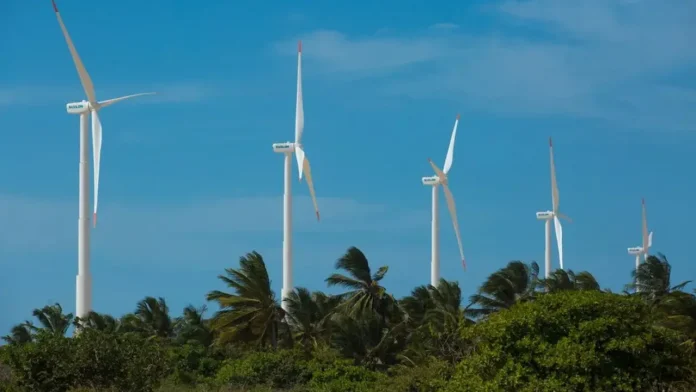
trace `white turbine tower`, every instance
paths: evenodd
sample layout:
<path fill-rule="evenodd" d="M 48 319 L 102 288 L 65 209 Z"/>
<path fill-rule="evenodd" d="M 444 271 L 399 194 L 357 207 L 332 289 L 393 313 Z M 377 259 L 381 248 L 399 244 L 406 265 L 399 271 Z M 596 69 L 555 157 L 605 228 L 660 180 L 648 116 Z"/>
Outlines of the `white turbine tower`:
<path fill-rule="evenodd" d="M 447 175 L 453 163 L 453 156 L 456 133 L 459 120 L 459 115 L 457 115 L 451 137 L 449 146 L 442 171 L 440 170 L 431 159 L 428 159 L 436 174 L 435 176 L 427 177 L 422 177 L 422 183 L 427 186 L 432 186 L 432 209 L 431 246 L 431 285 L 436 286 L 440 279 L 439 238 L 438 205 L 438 186 L 442 185 L 456 236 L 463 266 L 466 268 L 466 266 L 458 223 L 455 204 L 453 196 L 448 186 L 448 180 Z"/>
<path fill-rule="evenodd" d="M 537 219 L 545 221 L 545 278 L 549 278 L 551 271 L 551 222 L 553 219 L 557 243 L 560 268 L 563 269 L 562 226 L 559 217 L 571 221 L 568 217 L 559 212 L 559 194 L 556 177 L 553 150 L 552 139 L 549 137 L 550 159 L 551 185 L 552 197 L 552 211 L 536 212 Z"/>
<path fill-rule="evenodd" d="M 93 165 L 94 163 L 94 201 L 93 222 L 96 227 L 98 201 L 100 156 L 102 141 L 102 126 L 97 113 L 101 109 L 123 100 L 143 95 L 147 95 L 155 93 L 145 93 L 130 95 L 103 101 L 97 101 L 93 84 L 76 50 L 60 15 L 56 3 L 52 0 L 53 7 L 79 76 L 82 85 L 88 100 L 74 103 L 67 104 L 67 113 L 80 115 L 79 206 L 78 229 L 78 274 L 76 280 L 76 316 L 84 319 L 92 309 L 92 286 L 90 270 L 89 198 L 89 168 L 88 164 L 89 154 L 88 145 L 89 141 L 88 126 L 88 117 L 91 113 Z"/>
<path fill-rule="evenodd" d="M 304 117 L 302 95 L 302 86 L 301 67 L 302 45 L 298 42 L 297 94 L 296 103 L 295 136 L 295 142 L 273 143 L 273 152 L 284 154 L 284 188 L 283 211 L 283 285 L 281 293 L 283 309 L 287 310 L 285 300 L 293 289 L 292 262 L 292 204 L 291 187 L 292 156 L 294 152 L 298 164 L 299 180 L 305 175 L 318 222 L 320 217 L 313 184 L 311 174 L 310 163 L 304 152 L 301 141 L 304 125 Z"/>
<path fill-rule="evenodd" d="M 646 208 L 644 198 L 642 201 L 642 246 L 636 247 L 628 248 L 628 253 L 635 256 L 635 267 L 637 271 L 640 264 L 640 256 L 643 255 L 645 261 L 648 256 L 649 249 L 652 245 L 653 232 L 648 232 L 647 219 Z"/>

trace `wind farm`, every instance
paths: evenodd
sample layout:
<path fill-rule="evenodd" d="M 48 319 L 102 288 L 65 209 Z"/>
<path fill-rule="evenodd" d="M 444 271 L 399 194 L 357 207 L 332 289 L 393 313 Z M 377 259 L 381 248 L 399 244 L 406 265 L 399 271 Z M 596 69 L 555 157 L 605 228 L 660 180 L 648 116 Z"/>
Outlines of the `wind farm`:
<path fill-rule="evenodd" d="M 696 154 L 693 77 L 683 71 L 696 65 L 682 38 L 696 32 L 688 4 L 679 12 L 656 2 L 593 3 L 580 10 L 567 0 L 552 6 L 539 0 L 462 4 L 447 7 L 359 2 L 345 9 L 326 4 L 206 4 L 193 7 L 179 2 L 105 3 L 97 7 L 57 0 L 41 5 L 10 1 L 0 66 L 0 166 L 0 315 L 0 392 L 202 392 L 280 391 L 284 392 L 627 391 L 696 391 L 696 294 L 687 246 L 693 234 Z"/>

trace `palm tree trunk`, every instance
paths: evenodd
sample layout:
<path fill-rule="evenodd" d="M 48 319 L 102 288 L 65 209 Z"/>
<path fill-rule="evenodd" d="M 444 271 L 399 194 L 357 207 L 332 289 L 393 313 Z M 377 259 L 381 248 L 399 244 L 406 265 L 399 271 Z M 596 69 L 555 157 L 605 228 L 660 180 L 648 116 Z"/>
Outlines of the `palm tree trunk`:
<path fill-rule="evenodd" d="M 278 324 L 275 320 L 272 325 L 271 336 L 271 343 L 274 350 L 277 350 L 277 324 Z"/>

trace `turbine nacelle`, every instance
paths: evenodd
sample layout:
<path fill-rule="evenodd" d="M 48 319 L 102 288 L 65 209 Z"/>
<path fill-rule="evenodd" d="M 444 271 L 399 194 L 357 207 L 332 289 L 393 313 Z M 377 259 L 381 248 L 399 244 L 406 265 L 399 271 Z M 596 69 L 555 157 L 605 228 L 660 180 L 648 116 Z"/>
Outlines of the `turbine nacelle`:
<path fill-rule="evenodd" d="M 423 177 L 422 180 L 423 185 L 428 186 L 435 186 L 440 184 L 440 180 L 438 176 L 432 176 L 430 177 Z"/>
<path fill-rule="evenodd" d="M 537 212 L 536 215 L 537 219 L 540 220 L 548 220 L 553 219 L 554 216 L 553 211 L 544 211 L 542 212 Z"/>
<path fill-rule="evenodd" d="M 82 114 L 90 111 L 90 106 L 89 102 L 85 101 L 80 101 L 82 102 L 78 102 L 68 103 L 66 106 L 67 112 L 70 114 Z"/>
<path fill-rule="evenodd" d="M 276 153 L 284 153 L 282 154 L 293 153 L 295 150 L 295 143 L 290 142 L 286 142 L 284 143 L 277 143 L 273 144 L 273 151 Z"/>
<path fill-rule="evenodd" d="M 629 254 L 632 255 L 638 255 L 643 253 L 643 247 L 632 247 L 627 249 Z"/>

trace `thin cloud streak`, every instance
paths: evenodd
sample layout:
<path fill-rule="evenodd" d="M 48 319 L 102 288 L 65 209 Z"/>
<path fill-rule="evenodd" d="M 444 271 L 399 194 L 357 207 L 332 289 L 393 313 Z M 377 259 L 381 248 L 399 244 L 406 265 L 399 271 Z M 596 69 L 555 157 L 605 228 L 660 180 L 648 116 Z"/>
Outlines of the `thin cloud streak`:
<path fill-rule="evenodd" d="M 282 201 L 280 197 L 260 197 L 228 199 L 198 200 L 185 204 L 102 204 L 100 224 L 92 236 L 101 243 L 100 248 L 122 253 L 125 243 L 130 251 L 134 248 L 153 247 L 170 247 L 180 241 L 216 242 L 215 237 L 224 236 L 237 237 L 244 234 L 280 232 L 282 228 Z M 75 249 L 75 224 L 77 216 L 77 201 L 50 200 L 9 195 L 0 195 L 0 247 L 9 252 L 31 252 L 44 253 Z M 428 211 L 406 210 L 378 204 L 364 203 L 349 199 L 335 198 L 322 198 L 318 200 L 322 213 L 322 221 L 317 223 L 309 196 L 294 197 L 293 227 L 295 232 L 328 233 L 395 231 L 419 228 L 428 222 Z"/>

